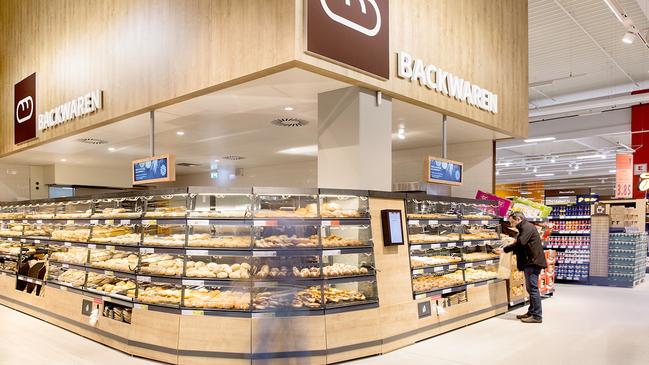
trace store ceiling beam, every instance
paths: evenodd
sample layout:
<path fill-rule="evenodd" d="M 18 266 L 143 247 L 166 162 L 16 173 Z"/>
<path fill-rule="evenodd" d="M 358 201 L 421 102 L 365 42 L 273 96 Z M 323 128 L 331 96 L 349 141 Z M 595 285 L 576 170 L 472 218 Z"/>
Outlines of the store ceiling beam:
<path fill-rule="evenodd" d="M 575 103 L 563 104 L 530 110 L 529 115 L 529 119 L 548 119 L 552 117 L 557 117 L 563 115 L 577 115 L 603 109 L 616 109 L 628 107 L 649 102 L 649 93 L 644 94 L 630 95 L 601 99 L 584 101 Z"/>
<path fill-rule="evenodd" d="M 554 2 L 571 20 L 596 46 L 611 62 L 614 65 L 625 75 L 625 77 L 635 84 L 638 85 L 636 81 L 624 70 L 613 56 L 596 40 L 579 22 L 558 0 L 554 0 Z"/>

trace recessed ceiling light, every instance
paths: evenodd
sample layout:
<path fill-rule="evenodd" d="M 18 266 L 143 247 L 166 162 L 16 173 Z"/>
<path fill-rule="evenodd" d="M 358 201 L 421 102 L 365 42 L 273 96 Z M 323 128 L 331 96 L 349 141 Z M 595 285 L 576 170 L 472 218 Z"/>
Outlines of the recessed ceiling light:
<path fill-rule="evenodd" d="M 219 159 L 215 159 L 214 162 L 217 163 L 221 161 Z"/>
<path fill-rule="evenodd" d="M 64 162 L 68 161 L 64 158 L 59 160 L 62 162 Z"/>
<path fill-rule="evenodd" d="M 497 163 L 496 166 L 503 166 L 508 167 L 512 165 L 512 163 L 510 162 L 500 162 L 502 163 Z"/>
<path fill-rule="evenodd" d="M 609 173 L 616 173 L 617 172 L 616 169 L 613 169 L 609 170 Z"/>
<path fill-rule="evenodd" d="M 108 150 L 108 151 L 113 152 L 117 149 L 113 147 L 109 147 Z"/>
<path fill-rule="evenodd" d="M 182 136 L 186 133 L 182 131 L 178 131 L 175 133 L 179 136 Z"/>
<path fill-rule="evenodd" d="M 293 107 L 289 106 L 283 108 L 285 109 L 283 110 L 288 111 L 293 111 L 294 109 Z"/>
<path fill-rule="evenodd" d="M 543 138 L 539 138 L 525 139 L 524 142 L 527 143 L 533 143 L 540 142 L 553 141 L 557 139 L 554 137 L 541 137 Z"/>
<path fill-rule="evenodd" d="M 574 167 L 575 170 L 579 170 L 579 164 L 575 164 Z"/>
<path fill-rule="evenodd" d="M 539 177 L 546 177 L 555 176 L 555 174 L 553 173 L 547 173 L 543 174 L 537 174 L 534 176 Z"/>
<path fill-rule="evenodd" d="M 279 154 L 299 155 L 312 156 L 317 156 L 318 152 L 318 146 L 316 145 L 308 145 L 310 146 L 306 146 L 294 147 L 278 151 Z"/>
<path fill-rule="evenodd" d="M 601 154 L 595 154 L 591 155 L 585 155 L 575 157 L 578 159 L 588 159 L 601 158 L 605 158 L 605 156 Z"/>
<path fill-rule="evenodd" d="M 631 32 L 626 32 L 621 41 L 627 44 L 631 44 L 633 43 L 635 38 L 635 34 Z"/>
<path fill-rule="evenodd" d="M 538 168 L 536 167 L 534 167 L 533 170 L 534 173 L 537 173 L 538 172 Z"/>
<path fill-rule="evenodd" d="M 550 162 L 552 163 L 556 163 L 556 158 L 555 157 L 551 157 Z"/>

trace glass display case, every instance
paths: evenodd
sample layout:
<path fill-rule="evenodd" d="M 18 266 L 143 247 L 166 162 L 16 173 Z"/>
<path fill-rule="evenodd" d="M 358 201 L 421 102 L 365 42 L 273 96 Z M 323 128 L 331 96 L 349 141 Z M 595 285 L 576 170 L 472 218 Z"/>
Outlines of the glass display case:
<path fill-rule="evenodd" d="M 496 202 L 477 201 L 472 203 L 468 202 L 460 203 L 461 210 L 461 214 L 463 219 L 475 220 L 483 220 L 498 219 L 498 206 Z"/>
<path fill-rule="evenodd" d="M 326 309 L 334 309 L 347 306 L 368 304 L 378 302 L 378 296 L 376 282 L 377 281 L 373 278 L 350 282 L 325 282 L 323 293 Z"/>
<path fill-rule="evenodd" d="M 26 207 L 25 212 L 24 219 L 52 219 L 56 216 L 57 207 L 56 203 L 45 203 L 41 204 L 31 204 Z"/>
<path fill-rule="evenodd" d="M 85 265 L 88 261 L 88 248 L 82 247 L 72 247 L 53 245 L 49 245 L 49 261 L 52 262 L 69 264 L 80 265 Z"/>
<path fill-rule="evenodd" d="M 284 283 L 273 285 L 275 283 L 255 283 L 253 290 L 252 310 L 260 312 L 273 311 L 286 312 L 308 310 L 319 310 L 323 309 L 322 290 L 322 285 L 314 285 L 310 286 L 306 284 L 292 283 Z"/>
<path fill-rule="evenodd" d="M 444 222 L 420 220 L 418 221 L 410 221 L 408 224 L 408 232 L 409 242 L 412 244 L 418 244 L 451 242 L 460 241 L 460 234 L 462 231 L 462 227 L 459 221 L 457 222 Z"/>
<path fill-rule="evenodd" d="M 496 240 L 500 238 L 500 230 L 499 221 L 491 220 L 493 221 L 485 221 L 477 222 L 465 221 L 461 228 L 461 238 L 463 241 L 484 240 Z"/>
<path fill-rule="evenodd" d="M 406 210 L 408 219 L 435 219 L 439 220 L 450 219 L 458 219 L 461 209 L 459 203 L 451 201 L 443 200 L 425 196 L 420 196 L 407 199 Z"/>
<path fill-rule="evenodd" d="M 86 271 L 79 269 L 66 267 L 65 265 L 57 264 L 50 264 L 47 271 L 47 281 L 56 284 L 75 287 L 75 288 L 82 289 L 86 281 Z"/>
<path fill-rule="evenodd" d="M 108 246 L 106 247 L 90 248 L 89 261 L 89 266 L 94 268 L 112 271 L 117 271 L 129 273 L 135 273 L 138 265 L 139 258 L 137 252 L 127 251 L 116 249 L 113 247 Z"/>
<path fill-rule="evenodd" d="M 48 238 L 48 232 L 49 234 L 49 239 L 53 240 L 75 242 L 88 242 L 92 226 L 88 223 L 82 224 L 36 224 L 31 226 L 37 234 L 24 235 L 28 236 L 42 238 Z M 28 227 L 24 228 L 27 234 Z"/>
<path fill-rule="evenodd" d="M 56 204 L 56 212 L 54 218 L 61 219 L 81 219 L 90 218 L 92 214 L 92 210 L 93 204 L 92 200 L 74 200 L 72 201 L 60 202 Z"/>
<path fill-rule="evenodd" d="M 152 223 L 143 221 L 143 229 L 144 233 L 142 242 L 144 246 L 184 247 L 185 245 L 187 228 L 186 224 L 168 223 L 163 220 Z"/>
<path fill-rule="evenodd" d="M 227 286 L 223 285 L 208 285 L 202 284 L 200 285 L 185 285 L 183 295 L 183 307 L 194 309 L 221 310 L 230 311 L 250 311 L 252 302 L 251 297 L 251 288 L 247 285 L 238 285 L 236 284 Z"/>
<path fill-rule="evenodd" d="M 20 237 L 23 235 L 23 231 L 25 224 L 21 223 L 14 223 L 0 222 L 0 236 L 3 237 Z"/>
<path fill-rule="evenodd" d="M 372 247 L 371 228 L 369 224 L 351 224 L 331 225 L 323 224 L 321 227 L 321 239 L 322 247 L 327 248 L 368 247 Z"/>
<path fill-rule="evenodd" d="M 141 224 L 136 224 L 128 223 L 130 224 L 106 225 L 96 225 L 92 227 L 90 242 L 96 243 L 116 245 L 127 245 L 138 246 L 142 239 L 142 228 Z"/>
<path fill-rule="evenodd" d="M 464 248 L 462 256 L 462 260 L 467 263 L 472 262 L 476 262 L 490 260 L 499 260 L 499 254 L 496 254 L 490 246 L 486 245 L 481 245 L 479 246 L 473 246 Z"/>
<path fill-rule="evenodd" d="M 332 219 L 361 218 L 369 218 L 369 201 L 367 191 L 341 191 L 321 189 L 319 197 L 319 204 L 320 217 Z"/>
<path fill-rule="evenodd" d="M 458 247 L 441 247 L 439 248 L 429 248 L 411 249 L 410 255 L 411 267 L 413 269 L 420 269 L 437 267 L 447 265 L 456 265 L 462 261 L 462 249 Z"/>
<path fill-rule="evenodd" d="M 17 259 L 5 257 L 0 256 L 0 271 L 3 272 L 7 273 L 14 274 L 17 272 Z"/>
<path fill-rule="evenodd" d="M 95 293 L 111 296 L 122 299 L 131 301 L 135 296 L 136 286 L 136 282 L 133 278 L 129 278 L 119 274 L 114 274 L 110 275 L 92 272 L 88 272 L 87 279 L 85 286 L 85 289 Z"/>
<path fill-rule="evenodd" d="M 221 222 L 214 224 L 208 221 L 200 221 L 188 220 L 188 235 L 187 246 L 193 248 L 204 248 L 208 249 L 217 248 L 223 248 L 227 249 L 232 248 L 243 249 L 250 248 L 252 243 L 252 227 L 250 222 Z"/>
<path fill-rule="evenodd" d="M 149 275 L 162 276 L 179 277 L 183 275 L 184 267 L 184 255 L 172 253 L 141 253 L 140 259 L 140 263 L 138 271 L 140 274 Z"/>
<path fill-rule="evenodd" d="M 444 289 L 462 285 L 465 284 L 463 273 L 463 270 L 457 269 L 447 271 L 438 273 L 426 273 L 413 275 L 412 281 L 413 287 L 414 294 Z"/>
<path fill-rule="evenodd" d="M 6 205 L 0 206 L 0 219 L 5 220 L 10 220 L 25 219 L 25 205 L 15 205 Z"/>
<path fill-rule="evenodd" d="M 169 193 L 171 194 L 144 196 L 145 204 L 145 209 L 144 218 L 185 218 L 187 215 L 188 193 Z"/>
<path fill-rule="evenodd" d="M 252 276 L 253 267 L 251 264 L 252 260 L 252 256 L 229 255 L 225 254 L 219 255 L 210 255 L 203 253 L 197 253 L 188 249 L 184 276 L 190 278 L 198 278 L 208 280 L 249 280 Z"/>
<path fill-rule="evenodd" d="M 254 260 L 253 278 L 256 280 L 285 280 L 316 279 L 321 278 L 321 271 L 320 256 L 308 254 L 306 255 L 291 254 L 290 256 L 264 257 L 255 257 Z"/>
<path fill-rule="evenodd" d="M 314 223 L 295 223 L 278 224 L 274 224 L 262 226 L 255 226 L 253 232 L 254 247 L 258 249 L 271 249 L 294 248 L 317 248 L 320 246 L 318 233 L 319 229 L 319 225 Z"/>
<path fill-rule="evenodd" d="M 323 252 L 322 265 L 322 273 L 324 278 L 341 278 L 358 276 L 375 275 L 374 264 L 374 257 L 372 252 L 361 252 L 355 253 L 342 251 L 341 253 L 329 253 L 329 251 Z"/>
<path fill-rule="evenodd" d="M 18 241 L 14 241 L 0 240 L 0 255 L 11 256 L 15 256 L 17 257 L 21 252 L 21 243 Z"/>
<path fill-rule="evenodd" d="M 94 211 L 91 218 L 98 219 L 136 219 L 141 217 L 143 213 L 144 200 L 141 197 L 135 196 L 129 197 L 107 197 L 96 199 L 94 201 Z"/>
<path fill-rule="evenodd" d="M 240 219 L 252 217 L 253 201 L 252 191 L 249 189 L 234 189 L 224 190 L 217 192 L 210 189 L 190 188 L 190 201 L 189 218 L 204 218 L 227 219 L 235 218 Z"/>
<path fill-rule="evenodd" d="M 154 277 L 151 282 L 147 281 L 137 280 L 136 300 L 140 303 L 163 306 L 180 307 L 182 295 L 182 286 L 178 284 L 164 283 L 155 281 Z"/>
<path fill-rule="evenodd" d="M 254 218 L 318 218 L 318 195 L 317 190 L 299 189 L 282 189 L 281 191 L 277 189 L 260 189 L 254 189 L 255 197 Z"/>
<path fill-rule="evenodd" d="M 498 263 L 491 263 L 489 264 L 485 264 L 475 265 L 472 267 L 467 267 L 464 271 L 465 279 L 467 283 L 472 283 L 496 279 L 498 275 Z"/>

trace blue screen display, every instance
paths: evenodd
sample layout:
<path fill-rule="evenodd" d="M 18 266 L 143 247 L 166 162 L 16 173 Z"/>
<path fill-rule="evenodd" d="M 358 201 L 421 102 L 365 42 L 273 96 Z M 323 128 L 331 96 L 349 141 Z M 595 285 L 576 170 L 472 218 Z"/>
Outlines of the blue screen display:
<path fill-rule="evenodd" d="M 429 165 L 429 179 L 439 180 L 444 181 L 455 183 L 462 183 L 462 173 L 463 173 L 461 165 L 445 161 L 431 159 Z"/>
<path fill-rule="evenodd" d="M 145 181 L 149 180 L 167 178 L 168 176 L 168 158 L 164 157 L 159 159 L 136 163 L 133 167 L 134 171 L 134 180 L 137 182 Z"/>

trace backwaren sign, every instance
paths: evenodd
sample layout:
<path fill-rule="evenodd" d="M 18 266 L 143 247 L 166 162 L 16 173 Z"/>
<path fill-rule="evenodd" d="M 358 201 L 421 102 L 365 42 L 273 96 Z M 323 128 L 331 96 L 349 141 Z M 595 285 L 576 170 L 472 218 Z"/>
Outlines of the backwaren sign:
<path fill-rule="evenodd" d="M 389 0 L 308 0 L 307 17 L 307 51 L 312 53 L 350 66 L 385 79 L 389 79 Z"/>

